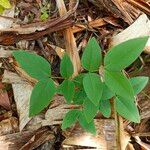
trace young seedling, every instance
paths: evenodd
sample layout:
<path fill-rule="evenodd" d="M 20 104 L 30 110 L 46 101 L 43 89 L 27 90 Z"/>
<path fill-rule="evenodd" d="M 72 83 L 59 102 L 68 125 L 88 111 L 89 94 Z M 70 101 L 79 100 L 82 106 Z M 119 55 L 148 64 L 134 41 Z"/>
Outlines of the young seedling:
<path fill-rule="evenodd" d="M 109 118 L 111 114 L 111 110 L 110 99 L 113 98 L 115 106 L 115 111 L 120 115 L 126 119 L 133 122 L 138 123 L 140 122 L 140 117 L 138 109 L 135 103 L 136 95 L 145 87 L 148 82 L 148 77 L 141 76 L 132 78 L 130 79 L 126 77 L 123 70 L 135 61 L 142 52 L 149 37 L 143 37 L 130 40 L 120 44 L 110 49 L 103 59 L 101 49 L 98 43 L 95 38 L 91 38 L 88 43 L 83 53 L 81 61 L 86 73 L 82 73 L 72 79 L 73 70 L 73 66 L 71 61 L 68 55 L 64 54 L 63 58 L 60 65 L 60 73 L 64 80 L 56 89 L 54 82 L 51 76 L 51 67 L 49 63 L 44 59 L 38 55 L 29 53 L 24 51 L 17 51 L 13 52 L 13 55 L 19 64 L 21 68 L 25 70 L 30 76 L 38 80 L 33 89 L 32 94 L 30 100 L 30 107 L 29 112 L 30 116 L 36 115 L 49 105 L 50 102 L 55 93 L 61 94 L 65 97 L 67 104 L 74 104 L 81 105 L 80 109 L 74 109 L 69 111 L 66 115 L 63 120 L 62 127 L 63 130 L 70 127 L 78 121 L 85 130 L 94 134 L 96 134 L 96 131 L 94 123 L 94 118 L 98 112 L 101 112 L 105 117 Z M 100 68 L 103 68 L 102 73 L 98 73 Z"/>
<path fill-rule="evenodd" d="M 0 14 L 3 13 L 4 10 L 7 9 L 11 8 L 11 4 L 10 4 L 9 0 L 0 0 Z"/>

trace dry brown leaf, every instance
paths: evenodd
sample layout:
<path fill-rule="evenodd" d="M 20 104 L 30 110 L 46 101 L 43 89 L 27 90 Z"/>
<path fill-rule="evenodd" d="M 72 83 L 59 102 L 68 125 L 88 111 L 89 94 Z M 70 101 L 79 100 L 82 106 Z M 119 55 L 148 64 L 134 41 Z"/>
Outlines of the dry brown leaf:
<path fill-rule="evenodd" d="M 10 117 L 10 118 L 3 120 L 0 122 L 0 135 L 10 134 L 18 131 L 19 129 L 18 125 L 18 121 L 17 118 L 13 117 Z"/>
<path fill-rule="evenodd" d="M 1 91 L 0 92 L 0 105 L 6 109 L 9 110 L 11 109 L 11 104 L 9 99 L 8 94 L 5 90 L 5 92 Z"/>
<path fill-rule="evenodd" d="M 30 117 L 29 119 L 29 103 L 30 97 L 33 87 L 23 79 L 16 74 L 8 71 L 5 71 L 3 77 L 3 82 L 5 81 L 6 83 L 6 81 L 12 84 L 12 86 L 14 94 L 14 99 L 16 103 L 18 115 L 19 115 L 19 127 L 20 131 L 22 130 L 31 119 Z"/>

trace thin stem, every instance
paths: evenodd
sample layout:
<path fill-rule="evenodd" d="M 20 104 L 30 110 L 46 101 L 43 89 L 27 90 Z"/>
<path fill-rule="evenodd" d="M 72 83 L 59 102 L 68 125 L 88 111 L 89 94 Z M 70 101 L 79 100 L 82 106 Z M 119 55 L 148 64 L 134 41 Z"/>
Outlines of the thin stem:
<path fill-rule="evenodd" d="M 53 79 L 65 79 L 62 77 L 50 77 Z"/>
<path fill-rule="evenodd" d="M 122 121 L 119 115 L 117 114 L 114 102 L 113 103 L 114 113 L 115 117 L 116 131 L 116 142 L 117 150 L 122 150 L 121 136 L 122 128 Z"/>

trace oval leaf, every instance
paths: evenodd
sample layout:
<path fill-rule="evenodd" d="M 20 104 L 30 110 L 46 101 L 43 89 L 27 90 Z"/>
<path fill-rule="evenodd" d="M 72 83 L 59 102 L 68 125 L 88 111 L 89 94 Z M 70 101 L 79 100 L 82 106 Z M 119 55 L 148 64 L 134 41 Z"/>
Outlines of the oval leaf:
<path fill-rule="evenodd" d="M 67 103 L 71 103 L 71 102 L 73 99 L 75 91 L 75 86 L 73 81 L 68 80 L 64 80 L 62 84 L 61 85 L 61 91 L 63 94 L 67 102 Z"/>
<path fill-rule="evenodd" d="M 75 86 L 77 89 L 83 89 L 83 79 L 86 74 L 84 73 L 82 73 L 80 74 L 73 79 Z"/>
<path fill-rule="evenodd" d="M 62 128 L 61 126 L 62 130 L 63 130 L 67 128 L 73 126 L 71 125 L 75 124 L 78 118 L 79 114 L 79 110 L 72 110 L 68 112 L 65 116 L 62 123 Z"/>
<path fill-rule="evenodd" d="M 129 65 L 135 61 L 142 52 L 148 40 L 148 37 L 144 37 L 142 38 L 137 38 L 129 40 L 120 44 L 116 46 L 111 49 L 110 50 L 106 55 L 104 59 L 104 63 L 105 67 L 107 70 L 116 71 L 120 71 L 124 69 L 129 66 Z"/>
<path fill-rule="evenodd" d="M 100 105 L 99 109 L 101 113 L 102 113 L 104 117 L 109 118 L 111 114 L 111 105 L 109 100 L 102 100 L 104 99 L 100 100 Z"/>
<path fill-rule="evenodd" d="M 72 62 L 71 61 L 68 55 L 66 54 L 68 53 L 65 53 L 61 61 L 60 66 L 60 75 L 61 73 L 62 77 L 67 78 L 71 77 L 74 71 Z"/>
<path fill-rule="evenodd" d="M 111 91 L 105 83 L 103 83 L 103 89 L 102 98 L 100 99 L 104 99 L 104 100 L 112 98 L 115 94 Z"/>
<path fill-rule="evenodd" d="M 130 79 L 131 84 L 134 90 L 135 95 L 141 92 L 147 84 L 149 79 L 150 78 L 142 76 L 140 77 L 135 77 Z"/>
<path fill-rule="evenodd" d="M 82 127 L 83 128 L 88 132 L 89 132 L 95 135 L 96 133 L 96 129 L 94 124 L 94 120 L 92 120 L 89 124 L 87 121 L 84 114 L 82 113 L 84 112 L 80 112 L 79 119 L 78 117 L 79 122 Z"/>
<path fill-rule="evenodd" d="M 24 70 L 32 77 L 38 80 L 40 80 L 44 78 L 49 78 L 51 75 L 51 67 L 49 63 L 43 58 L 42 57 L 35 54 L 24 51 L 16 51 L 12 53 L 14 54 L 13 55 L 23 70 Z"/>
<path fill-rule="evenodd" d="M 91 38 L 88 43 L 83 53 L 81 61 L 82 62 L 82 66 L 85 67 L 83 68 L 91 72 L 94 72 L 98 70 L 102 61 L 101 49 L 98 43 L 95 38 Z"/>
<path fill-rule="evenodd" d="M 116 110 L 118 113 L 120 115 L 128 120 L 136 123 L 140 123 L 140 117 L 139 112 L 136 105 L 135 106 L 134 99 L 125 99 L 121 97 L 117 97 L 115 100 L 115 104 Z"/>
<path fill-rule="evenodd" d="M 98 109 L 98 104 L 96 107 L 87 97 L 84 101 L 83 108 L 84 106 L 83 111 L 83 112 L 85 116 L 88 123 L 89 123 L 93 120 L 97 113 Z"/>
<path fill-rule="evenodd" d="M 132 99 L 134 96 L 134 92 L 131 84 L 127 78 L 128 77 L 124 76 L 122 72 L 113 72 L 105 70 L 104 74 L 105 82 L 105 83 L 112 91 L 113 92 L 120 96 L 128 99 Z"/>
<path fill-rule="evenodd" d="M 85 92 L 86 92 L 87 96 L 91 101 L 93 104 L 98 105 L 102 95 L 103 88 L 103 84 L 100 79 L 100 76 L 94 73 L 90 73 L 86 74 L 83 80 L 83 84 Z"/>
<path fill-rule="evenodd" d="M 46 80 L 42 80 L 37 83 L 34 87 L 31 95 L 30 102 L 30 106 L 29 115 L 30 117 L 35 115 L 39 113 L 45 108 L 47 107 L 52 99 L 52 98 L 54 95 L 56 90 L 55 87 L 54 83 L 52 79 L 48 79 Z"/>
<path fill-rule="evenodd" d="M 73 102 L 74 104 L 81 105 L 83 104 L 85 98 L 87 98 L 85 91 L 79 90 L 81 91 L 76 91 L 74 95 Z"/>

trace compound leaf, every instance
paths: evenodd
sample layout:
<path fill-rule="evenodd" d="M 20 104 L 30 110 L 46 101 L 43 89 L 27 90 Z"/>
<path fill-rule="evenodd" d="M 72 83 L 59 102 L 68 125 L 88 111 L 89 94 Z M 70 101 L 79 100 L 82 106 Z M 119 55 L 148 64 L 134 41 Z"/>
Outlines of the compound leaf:
<path fill-rule="evenodd" d="M 62 123 L 62 128 L 61 126 L 62 130 L 63 130 L 67 128 L 73 126 L 71 125 L 75 124 L 78 119 L 79 114 L 79 110 L 70 110 L 65 116 Z"/>
<path fill-rule="evenodd" d="M 36 84 L 33 89 L 30 100 L 30 104 L 29 115 L 30 117 L 35 115 L 39 113 L 45 108 L 47 107 L 52 99 L 52 98 L 54 95 L 56 90 L 55 87 L 54 83 L 52 79 L 45 79 L 47 80 L 42 80 L 36 83 Z"/>
<path fill-rule="evenodd" d="M 137 38 L 129 40 L 120 44 L 116 46 L 111 49 L 110 50 L 106 55 L 104 59 L 105 70 L 106 69 L 112 71 L 120 71 L 124 69 L 129 66 L 129 65 L 135 61 L 142 52 L 147 42 L 148 38 L 149 37 L 143 37 L 141 38 Z"/>
<path fill-rule="evenodd" d="M 44 79 L 45 78 L 49 78 L 51 75 L 51 67 L 49 63 L 42 57 L 35 54 L 31 53 L 21 50 L 19 51 L 17 51 L 13 52 L 13 55 L 23 70 L 27 72 L 30 76 L 38 80 Z"/>
<path fill-rule="evenodd" d="M 67 53 L 65 53 L 61 61 L 60 66 L 60 75 L 61 73 L 62 77 L 67 78 L 71 77 L 74 71 L 73 65 L 70 59 L 70 58 Z"/>
<path fill-rule="evenodd" d="M 71 103 L 71 102 L 73 99 L 75 91 L 75 86 L 73 81 L 68 80 L 64 80 L 62 84 L 61 85 L 61 91 L 63 94 L 67 102 L 67 103 Z"/>
<path fill-rule="evenodd" d="M 105 80 L 105 84 L 111 89 L 111 91 L 122 97 L 129 99 L 132 99 L 134 96 L 134 92 L 131 84 L 127 78 L 128 77 L 124 76 L 122 72 L 113 72 L 105 70 L 104 75 Z"/>
<path fill-rule="evenodd" d="M 94 73 L 90 73 L 86 74 L 83 80 L 83 84 L 85 92 L 86 92 L 87 96 L 91 101 L 93 104 L 98 105 L 102 95 L 103 88 L 103 84 L 100 79 L 100 76 Z"/>
<path fill-rule="evenodd" d="M 134 99 L 125 99 L 121 97 L 116 97 L 115 102 L 115 106 L 116 110 L 118 113 L 120 115 L 128 120 L 136 123 L 140 123 L 140 117 L 138 109 L 134 102 Z"/>
<path fill-rule="evenodd" d="M 142 91 L 147 84 L 149 79 L 148 77 L 141 76 L 139 77 L 134 77 L 130 79 L 130 81 L 132 85 L 135 95 L 136 95 Z"/>
<path fill-rule="evenodd" d="M 88 70 L 90 72 L 94 72 L 98 70 L 102 61 L 101 49 L 98 43 L 95 38 L 91 38 L 88 43 L 83 53 L 81 61 L 82 63 L 82 67 L 83 65 L 84 69 Z"/>

